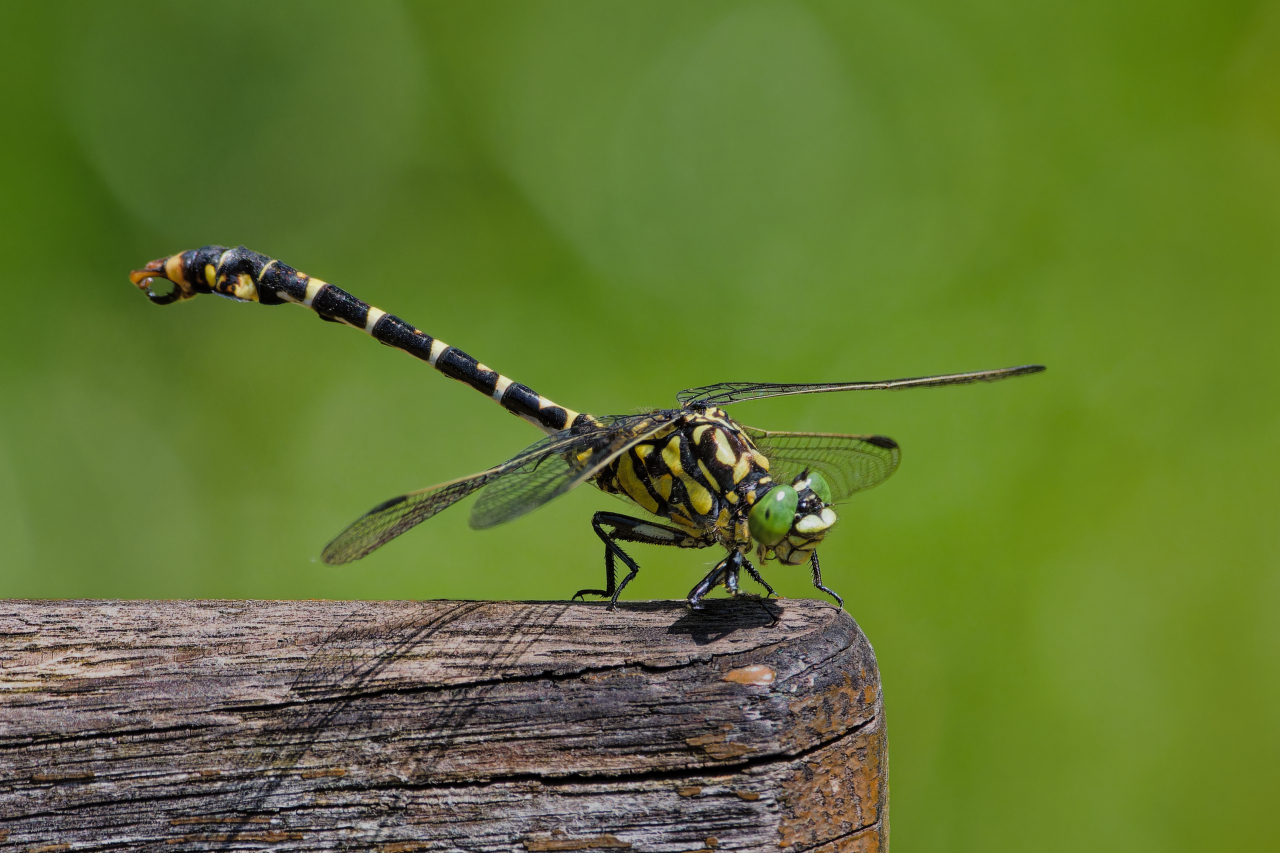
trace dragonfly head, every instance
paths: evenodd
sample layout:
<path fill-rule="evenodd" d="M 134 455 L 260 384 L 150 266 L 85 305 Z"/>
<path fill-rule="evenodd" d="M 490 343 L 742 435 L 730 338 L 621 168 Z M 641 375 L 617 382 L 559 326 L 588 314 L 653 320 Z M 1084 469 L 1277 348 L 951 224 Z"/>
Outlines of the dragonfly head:
<path fill-rule="evenodd" d="M 832 494 L 829 485 L 817 471 L 805 471 L 794 479 L 791 485 L 776 485 L 758 499 L 751 509 L 748 519 L 751 536 L 758 542 L 761 559 L 768 559 L 771 551 L 783 564 L 798 565 L 809 561 L 814 550 L 837 520 L 837 515 L 831 506 Z"/>

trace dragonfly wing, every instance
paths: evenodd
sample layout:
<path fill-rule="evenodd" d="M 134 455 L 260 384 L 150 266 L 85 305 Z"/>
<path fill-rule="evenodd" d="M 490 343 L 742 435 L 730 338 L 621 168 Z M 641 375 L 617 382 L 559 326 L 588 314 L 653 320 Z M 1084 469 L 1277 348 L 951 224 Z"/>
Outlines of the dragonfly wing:
<path fill-rule="evenodd" d="M 537 476 L 542 467 L 539 463 L 555 460 L 557 456 L 591 441 L 599 429 L 586 432 L 564 430 L 539 441 L 506 462 L 483 472 L 396 497 L 375 507 L 336 536 L 323 550 L 322 559 L 326 564 L 339 565 L 359 559 L 415 526 L 483 487 L 505 479 Z M 607 428 L 607 423 L 601 423 L 601 428 Z"/>
<path fill-rule="evenodd" d="M 443 510 L 490 482 L 495 475 L 491 470 L 476 475 L 396 497 L 377 506 L 347 527 L 326 545 L 322 553 L 322 561 L 330 565 L 340 565 L 360 559 L 408 530 Z"/>
<path fill-rule="evenodd" d="M 722 406 L 737 402 L 781 396 L 856 390 L 901 390 L 920 387 L 934 387 L 995 381 L 1044 371 L 1044 365 L 1025 365 L 1022 366 L 964 373 L 868 382 L 804 384 L 729 382 L 683 390 L 677 394 L 677 400 L 686 407 Z"/>
<path fill-rule="evenodd" d="M 890 477 L 899 465 L 900 449 L 894 440 L 884 436 L 783 432 L 772 432 L 750 427 L 743 427 L 756 447 L 770 461 L 770 474 L 777 483 L 789 483 L 806 470 L 817 471 L 828 481 L 835 502 L 843 501 L 855 493 L 874 487 Z"/>
<path fill-rule="evenodd" d="M 583 441 L 529 463 L 521 472 L 521 476 L 508 476 L 488 484 L 473 507 L 470 522 L 473 528 L 482 529 L 494 526 L 526 514 L 575 488 L 590 479 L 622 453 L 668 425 L 671 419 L 661 413 L 616 418 L 604 428 L 585 436 Z"/>

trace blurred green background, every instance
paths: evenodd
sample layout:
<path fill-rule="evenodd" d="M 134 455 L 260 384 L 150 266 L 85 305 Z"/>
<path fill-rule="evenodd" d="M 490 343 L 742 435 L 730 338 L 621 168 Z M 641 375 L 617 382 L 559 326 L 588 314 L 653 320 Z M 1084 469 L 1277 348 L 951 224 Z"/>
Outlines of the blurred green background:
<path fill-rule="evenodd" d="M 245 244 L 355 292 L 568 406 L 604 415 L 673 404 L 677 389 L 719 381 L 849 381 L 1045 362 L 1048 374 L 996 385 L 889 394 L 830 395 L 742 404 L 732 414 L 762 428 L 886 433 L 903 443 L 904 463 L 891 482 L 852 501 L 821 553 L 827 577 L 874 643 L 883 669 L 891 736 L 895 851 L 1178 851 L 1274 849 L 1280 750 L 1279 336 L 1280 208 L 1280 3 L 793 1 L 739 3 L 0 3 L 0 549 L 0 592 L 9 597 L 560 598 L 601 578 L 601 551 L 587 518 L 615 501 L 587 488 L 494 532 L 469 531 L 465 506 L 446 513 L 357 565 L 332 570 L 316 562 L 327 538 L 381 499 L 496 464 L 540 434 L 422 364 L 303 311 L 206 299 L 160 310 L 130 286 L 126 272 L 155 257 L 208 243 Z M 716 555 L 647 548 L 633 598 L 682 598 Z M 810 595 L 804 570 L 771 566 L 766 576 L 786 595 Z"/>

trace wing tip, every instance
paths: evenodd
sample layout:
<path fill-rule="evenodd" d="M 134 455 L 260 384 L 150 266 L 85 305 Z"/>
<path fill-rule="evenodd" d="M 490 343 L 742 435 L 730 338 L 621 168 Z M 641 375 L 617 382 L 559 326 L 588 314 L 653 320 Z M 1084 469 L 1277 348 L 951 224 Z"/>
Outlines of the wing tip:
<path fill-rule="evenodd" d="M 383 511 L 405 501 L 410 496 L 407 494 L 403 494 L 389 499 L 377 505 L 368 511 L 365 515 L 369 515 Z"/>
<path fill-rule="evenodd" d="M 334 553 L 327 546 L 321 555 L 321 562 L 329 566 L 339 566 L 351 562 L 352 558 L 348 556 Z"/>

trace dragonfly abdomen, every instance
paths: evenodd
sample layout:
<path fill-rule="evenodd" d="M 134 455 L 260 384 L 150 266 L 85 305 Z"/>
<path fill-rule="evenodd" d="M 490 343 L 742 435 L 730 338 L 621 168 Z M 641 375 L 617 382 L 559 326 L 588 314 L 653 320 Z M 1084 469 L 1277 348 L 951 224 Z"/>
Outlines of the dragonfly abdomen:
<path fill-rule="evenodd" d="M 360 329 L 383 344 L 399 349 L 429 364 L 445 375 L 470 386 L 549 434 L 571 427 L 583 415 L 553 402 L 524 385 L 511 380 L 462 351 L 365 302 L 334 285 L 301 272 L 268 256 L 240 247 L 207 246 L 156 260 L 130 275 L 135 284 L 143 288 L 154 303 L 167 304 L 208 292 L 242 301 L 255 301 L 265 305 L 292 303 L 308 307 L 324 319 Z M 165 277 L 176 285 L 172 293 L 157 296 L 150 289 L 151 278 Z"/>

